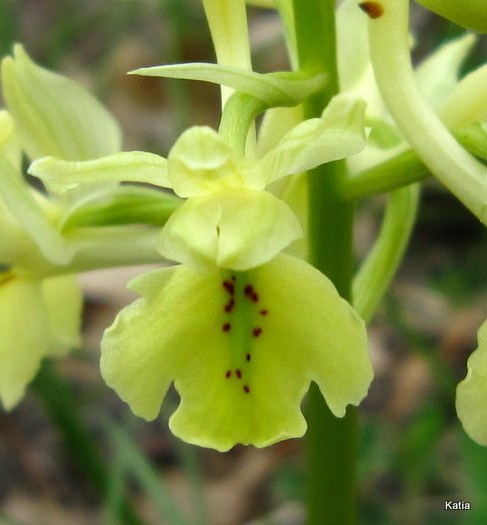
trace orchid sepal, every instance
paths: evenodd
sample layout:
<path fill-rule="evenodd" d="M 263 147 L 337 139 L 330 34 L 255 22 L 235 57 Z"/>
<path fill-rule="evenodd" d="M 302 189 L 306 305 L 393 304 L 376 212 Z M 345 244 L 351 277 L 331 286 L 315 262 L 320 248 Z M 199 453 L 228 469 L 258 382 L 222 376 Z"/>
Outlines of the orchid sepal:
<path fill-rule="evenodd" d="M 167 161 L 161 156 L 146 152 L 134 151 L 130 152 L 121 152 L 94 160 L 78 161 L 63 160 L 51 157 L 44 157 L 33 162 L 30 166 L 28 173 L 42 179 L 48 189 L 54 193 L 63 193 L 75 187 L 79 184 L 95 184 L 111 182 L 120 182 L 129 180 L 133 182 L 142 182 L 165 187 L 169 186 L 167 175 Z"/>
<path fill-rule="evenodd" d="M 13 57 L 4 58 L 1 65 L 3 94 L 8 108 L 15 120 L 21 144 L 29 157 L 34 159 L 50 155 L 71 160 L 85 160 L 111 154 L 121 149 L 121 134 L 117 123 L 104 107 L 89 93 L 72 80 L 37 65 L 31 60 L 21 45 L 16 44 L 13 49 Z"/>
<path fill-rule="evenodd" d="M 290 72 L 279 72 L 262 74 L 252 71 L 224 65 L 208 63 L 188 63 L 186 64 L 178 64 L 140 68 L 130 72 L 130 74 L 158 77 L 205 81 L 230 87 L 236 90 L 250 95 L 265 103 L 268 107 L 293 106 L 298 104 L 311 95 L 324 87 L 327 78 L 323 74 L 313 75 L 302 71 Z"/>

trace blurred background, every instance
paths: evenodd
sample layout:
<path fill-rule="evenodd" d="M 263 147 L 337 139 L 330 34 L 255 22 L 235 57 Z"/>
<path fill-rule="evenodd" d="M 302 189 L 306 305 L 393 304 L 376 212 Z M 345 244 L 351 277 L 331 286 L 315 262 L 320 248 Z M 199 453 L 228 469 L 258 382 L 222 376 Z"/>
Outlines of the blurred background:
<path fill-rule="evenodd" d="M 136 418 L 102 381 L 98 366 L 100 337 L 119 309 L 134 299 L 124 284 L 145 268 L 127 268 L 81 275 L 86 295 L 83 348 L 54 363 L 47 363 L 22 403 L 10 413 L 0 411 L 0 523 L 8 525 L 70 525 L 133 523 L 180 525 L 297 525 L 304 524 L 301 440 L 290 440 L 262 450 L 240 446 L 225 454 L 186 445 L 168 433 L 167 418 L 177 404 L 177 395 L 172 391 L 158 420 L 149 424 Z M 476 347 L 476 333 L 487 312 L 486 276 L 487 242 L 485 229 L 438 185 L 429 181 L 424 185 L 421 210 L 407 257 L 369 330 L 376 377 L 361 411 L 359 482 L 361 524 L 479 524 L 487 522 L 487 451 L 468 440 L 454 414 L 455 384 L 465 376 L 467 355 Z M 125 149 L 143 149 L 165 155 L 181 131 L 193 124 L 219 125 L 219 90 L 215 85 L 126 75 L 127 71 L 143 66 L 190 61 L 214 61 L 214 55 L 200 0 L 0 0 L 0 55 L 9 54 L 14 42 L 22 42 L 34 61 L 77 80 L 103 100 L 123 128 Z M 255 70 L 263 72 L 288 68 L 279 21 L 272 11 L 249 7 Z M 462 31 L 420 8 L 413 9 L 413 22 L 417 38 L 415 60 L 420 60 L 440 42 L 456 36 Z M 357 252 L 361 257 L 373 241 L 380 223 L 384 200 L 381 196 L 359 204 L 357 223 Z M 465 66 L 465 71 L 486 60 L 487 46 L 484 37 Z M 472 511 L 444 513 L 444 500 L 470 501 Z"/>

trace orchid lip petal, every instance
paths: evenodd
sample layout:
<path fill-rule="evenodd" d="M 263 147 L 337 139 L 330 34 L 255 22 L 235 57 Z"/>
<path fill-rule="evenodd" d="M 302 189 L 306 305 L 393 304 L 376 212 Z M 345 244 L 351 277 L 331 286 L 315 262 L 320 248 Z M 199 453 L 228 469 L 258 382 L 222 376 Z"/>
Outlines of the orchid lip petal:
<path fill-rule="evenodd" d="M 169 424 L 174 433 L 188 442 L 224 451 L 239 443 L 266 446 L 283 439 L 302 436 L 307 426 L 299 406 L 311 380 L 317 382 L 333 413 L 342 416 L 348 403 L 358 404 L 365 395 L 372 376 L 364 325 L 348 304 L 338 294 L 329 280 L 306 262 L 280 254 L 270 262 L 247 272 L 234 272 L 213 267 L 203 271 L 185 265 L 157 270 L 138 277 L 130 286 L 143 296 L 120 312 L 115 322 L 105 333 L 102 343 L 101 369 L 105 380 L 131 407 L 136 414 L 147 419 L 156 418 L 169 384 L 173 381 L 182 399 Z M 189 324 L 181 323 L 181 319 L 192 319 Z"/>

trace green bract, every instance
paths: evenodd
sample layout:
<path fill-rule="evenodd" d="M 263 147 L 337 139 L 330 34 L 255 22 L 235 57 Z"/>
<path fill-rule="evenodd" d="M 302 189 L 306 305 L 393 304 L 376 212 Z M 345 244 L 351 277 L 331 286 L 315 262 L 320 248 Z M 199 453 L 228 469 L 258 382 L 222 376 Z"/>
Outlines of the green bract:
<path fill-rule="evenodd" d="M 202 271 L 186 265 L 157 270 L 138 277 L 129 285 L 143 297 L 123 310 L 103 337 L 101 367 L 104 378 L 131 407 L 136 414 L 147 419 L 155 419 L 171 380 L 181 396 L 181 403 L 169 421 L 172 431 L 186 441 L 224 451 L 239 443 L 266 446 L 283 439 L 302 436 L 307 426 L 300 410 L 300 403 L 311 381 L 317 382 L 332 412 L 343 417 L 347 403 L 358 404 L 365 395 L 372 376 L 363 323 L 347 302 L 341 299 L 330 281 L 307 263 L 290 256 L 279 255 L 269 262 L 247 272 L 234 272 L 214 267 Z"/>
<path fill-rule="evenodd" d="M 459 418 L 465 430 L 471 438 L 482 445 L 487 446 L 487 419 L 486 414 L 487 408 L 487 321 L 485 321 L 478 332 L 478 348 L 470 356 L 467 363 L 468 371 L 466 378 L 457 386 L 456 408 Z"/>

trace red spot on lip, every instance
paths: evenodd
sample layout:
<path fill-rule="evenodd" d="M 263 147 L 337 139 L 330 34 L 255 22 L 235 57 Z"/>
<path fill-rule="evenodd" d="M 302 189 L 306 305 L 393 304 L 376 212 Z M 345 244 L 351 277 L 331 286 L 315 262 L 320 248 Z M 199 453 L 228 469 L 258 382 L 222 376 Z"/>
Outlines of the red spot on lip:
<path fill-rule="evenodd" d="M 251 356 L 250 354 L 246 354 L 246 361 L 250 362 L 249 361 L 251 360 Z"/>
<path fill-rule="evenodd" d="M 243 388 L 243 389 L 245 393 L 249 393 L 250 391 L 250 389 L 248 385 L 244 385 Z"/>
<path fill-rule="evenodd" d="M 384 11 L 384 7 L 378 2 L 370 1 L 359 3 L 359 7 L 372 19 L 378 18 L 383 15 Z"/>
<path fill-rule="evenodd" d="M 242 373 L 240 369 L 237 369 L 236 372 L 237 377 L 240 379 L 241 379 L 242 375 Z"/>
<path fill-rule="evenodd" d="M 227 312 L 231 312 L 233 309 L 235 304 L 235 300 L 232 298 L 225 306 L 224 311 Z"/>
<path fill-rule="evenodd" d="M 233 373 L 229 370 L 228 370 L 225 375 L 226 378 L 230 378 L 232 374 Z"/>
<path fill-rule="evenodd" d="M 227 281 L 223 281 L 222 284 L 223 288 L 231 295 L 234 295 L 234 283 L 231 281 L 225 280 Z"/>
<path fill-rule="evenodd" d="M 252 333 L 254 337 L 258 337 L 260 336 L 262 332 L 262 328 L 258 327 L 256 328 L 254 328 Z"/>
<path fill-rule="evenodd" d="M 259 314 L 263 316 L 267 315 L 268 314 L 268 310 L 266 309 L 262 309 L 264 310 L 260 310 Z"/>
<path fill-rule="evenodd" d="M 252 302 L 257 302 L 259 301 L 259 297 L 258 295 L 255 291 L 252 285 L 247 285 L 244 289 L 244 295 L 248 297 Z"/>
<path fill-rule="evenodd" d="M 229 323 L 225 323 L 222 327 L 222 331 L 226 332 L 230 331 L 231 327 L 231 324 Z"/>

